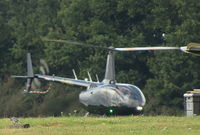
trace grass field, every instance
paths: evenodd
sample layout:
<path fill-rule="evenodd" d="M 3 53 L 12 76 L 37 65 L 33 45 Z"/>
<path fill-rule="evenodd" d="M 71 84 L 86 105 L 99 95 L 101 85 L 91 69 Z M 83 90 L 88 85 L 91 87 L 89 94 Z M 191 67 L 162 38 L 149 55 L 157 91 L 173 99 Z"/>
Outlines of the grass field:
<path fill-rule="evenodd" d="M 103 134 L 110 135 L 167 135 L 200 135 L 200 116 L 190 117 L 180 117 L 158 116 L 137 116 L 115 117 L 78 117 L 72 116 L 74 117 L 64 117 L 32 118 L 19 118 L 20 121 L 24 123 L 28 123 L 32 126 L 27 129 L 11 129 L 7 127 L 12 124 L 8 118 L 0 119 L 0 135 L 105 135 Z"/>

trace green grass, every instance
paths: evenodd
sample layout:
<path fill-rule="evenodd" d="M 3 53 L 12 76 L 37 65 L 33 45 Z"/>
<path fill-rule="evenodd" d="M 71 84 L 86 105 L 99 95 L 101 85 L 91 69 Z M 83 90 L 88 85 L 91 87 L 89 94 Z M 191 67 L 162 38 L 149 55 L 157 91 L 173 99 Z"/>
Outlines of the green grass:
<path fill-rule="evenodd" d="M 200 135 L 200 116 L 190 117 L 180 117 L 158 116 L 153 117 L 149 116 L 138 116 L 116 117 L 77 117 L 73 117 L 60 117 L 56 118 L 52 117 L 44 118 L 19 118 L 20 121 L 24 123 L 28 123 L 32 126 L 27 129 L 9 129 L 8 126 L 12 124 L 8 118 L 0 119 L 0 135 L 105 135 L 103 134 L 110 135 L 167 135 Z"/>

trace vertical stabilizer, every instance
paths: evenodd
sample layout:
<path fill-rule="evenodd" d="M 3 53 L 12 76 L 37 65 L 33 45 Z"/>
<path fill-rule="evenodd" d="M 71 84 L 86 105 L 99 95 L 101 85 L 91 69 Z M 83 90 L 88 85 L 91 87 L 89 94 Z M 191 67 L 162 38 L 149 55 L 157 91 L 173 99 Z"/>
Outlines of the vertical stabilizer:
<path fill-rule="evenodd" d="M 33 80 L 34 77 L 32 64 L 31 55 L 30 53 L 27 53 L 27 78 L 26 89 L 24 91 L 25 93 L 29 92 L 31 88 L 31 84 Z"/>
<path fill-rule="evenodd" d="M 32 65 L 31 54 L 29 53 L 27 53 L 27 76 L 30 77 L 34 77 Z"/>
<path fill-rule="evenodd" d="M 115 77 L 115 66 L 113 53 L 114 52 L 110 51 L 107 57 L 107 61 L 106 68 L 105 77 L 103 81 L 103 83 L 112 84 L 116 82 Z"/>

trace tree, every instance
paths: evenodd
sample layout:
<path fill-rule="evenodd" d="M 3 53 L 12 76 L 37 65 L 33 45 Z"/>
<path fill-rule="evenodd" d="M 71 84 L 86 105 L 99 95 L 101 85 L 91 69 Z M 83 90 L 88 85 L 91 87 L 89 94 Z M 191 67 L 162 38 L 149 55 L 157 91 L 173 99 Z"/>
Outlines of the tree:
<path fill-rule="evenodd" d="M 4 0 L 0 2 L 0 6 L 2 7 L 0 10 L 0 15 L 1 13 L 0 20 L 0 58 L 1 56 L 0 63 L 0 82 L 2 78 L 2 80 L 3 80 L 5 76 L 9 73 L 9 68 L 7 67 L 11 64 L 11 60 L 9 59 L 10 51 L 9 49 L 12 47 L 12 41 L 11 30 L 12 30 L 10 26 L 7 24 L 8 18 L 8 5 L 7 1 Z"/>
<path fill-rule="evenodd" d="M 198 62 L 197 62 L 199 58 L 188 54 L 184 54 L 180 52 L 178 53 L 170 51 L 172 52 L 161 52 L 155 53 L 155 57 L 149 58 L 149 67 L 154 77 L 147 81 L 146 90 L 145 92 L 148 98 L 147 111 L 149 113 L 148 111 L 155 114 L 159 113 L 160 114 L 166 113 L 166 110 L 170 110 L 167 112 L 170 114 L 176 114 L 175 110 L 183 110 L 183 94 L 188 90 L 199 87 L 199 77 L 198 79 L 199 74 L 198 69 L 200 68 Z M 167 45 L 174 45 L 183 46 L 187 43 L 194 41 L 199 42 L 198 38 L 195 36 L 199 35 L 198 28 L 199 30 L 198 21 L 198 16 L 195 12 L 199 7 L 199 5 L 193 6 L 192 9 L 189 5 L 194 4 L 194 2 L 188 1 L 179 1 L 178 2 L 172 3 L 168 2 L 168 4 L 172 4 L 175 10 L 175 11 L 169 14 L 168 12 L 163 12 L 170 15 L 165 15 L 166 18 L 162 20 L 160 16 L 164 16 L 158 13 L 154 15 L 156 16 L 161 22 L 170 22 L 162 29 L 166 34 L 165 40 Z M 161 7 L 157 7 L 158 9 L 163 8 L 164 10 L 168 10 L 168 8 L 164 8 L 163 2 L 158 2 Z M 159 23 L 153 23 L 157 25 Z M 154 64 L 152 63 L 160 63 L 158 64 Z"/>

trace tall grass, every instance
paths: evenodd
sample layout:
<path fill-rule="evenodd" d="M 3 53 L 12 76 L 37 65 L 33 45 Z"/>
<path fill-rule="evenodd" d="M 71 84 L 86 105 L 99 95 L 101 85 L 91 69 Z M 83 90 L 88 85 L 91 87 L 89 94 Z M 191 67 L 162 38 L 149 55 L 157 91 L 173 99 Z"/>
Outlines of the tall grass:
<path fill-rule="evenodd" d="M 73 116 L 71 117 L 60 117 L 54 118 L 56 117 L 40 118 L 20 118 L 19 120 L 24 123 L 28 123 L 32 126 L 27 129 L 11 129 L 7 127 L 12 124 L 8 118 L 0 119 L 0 135 L 100 135 L 104 134 L 111 135 L 133 135 L 131 134 L 138 135 L 179 135 L 177 134 L 186 135 L 200 135 L 200 116 L 190 117 L 180 117 L 158 116 L 153 117 L 149 116 L 137 116 L 115 117 L 77 117 Z"/>

